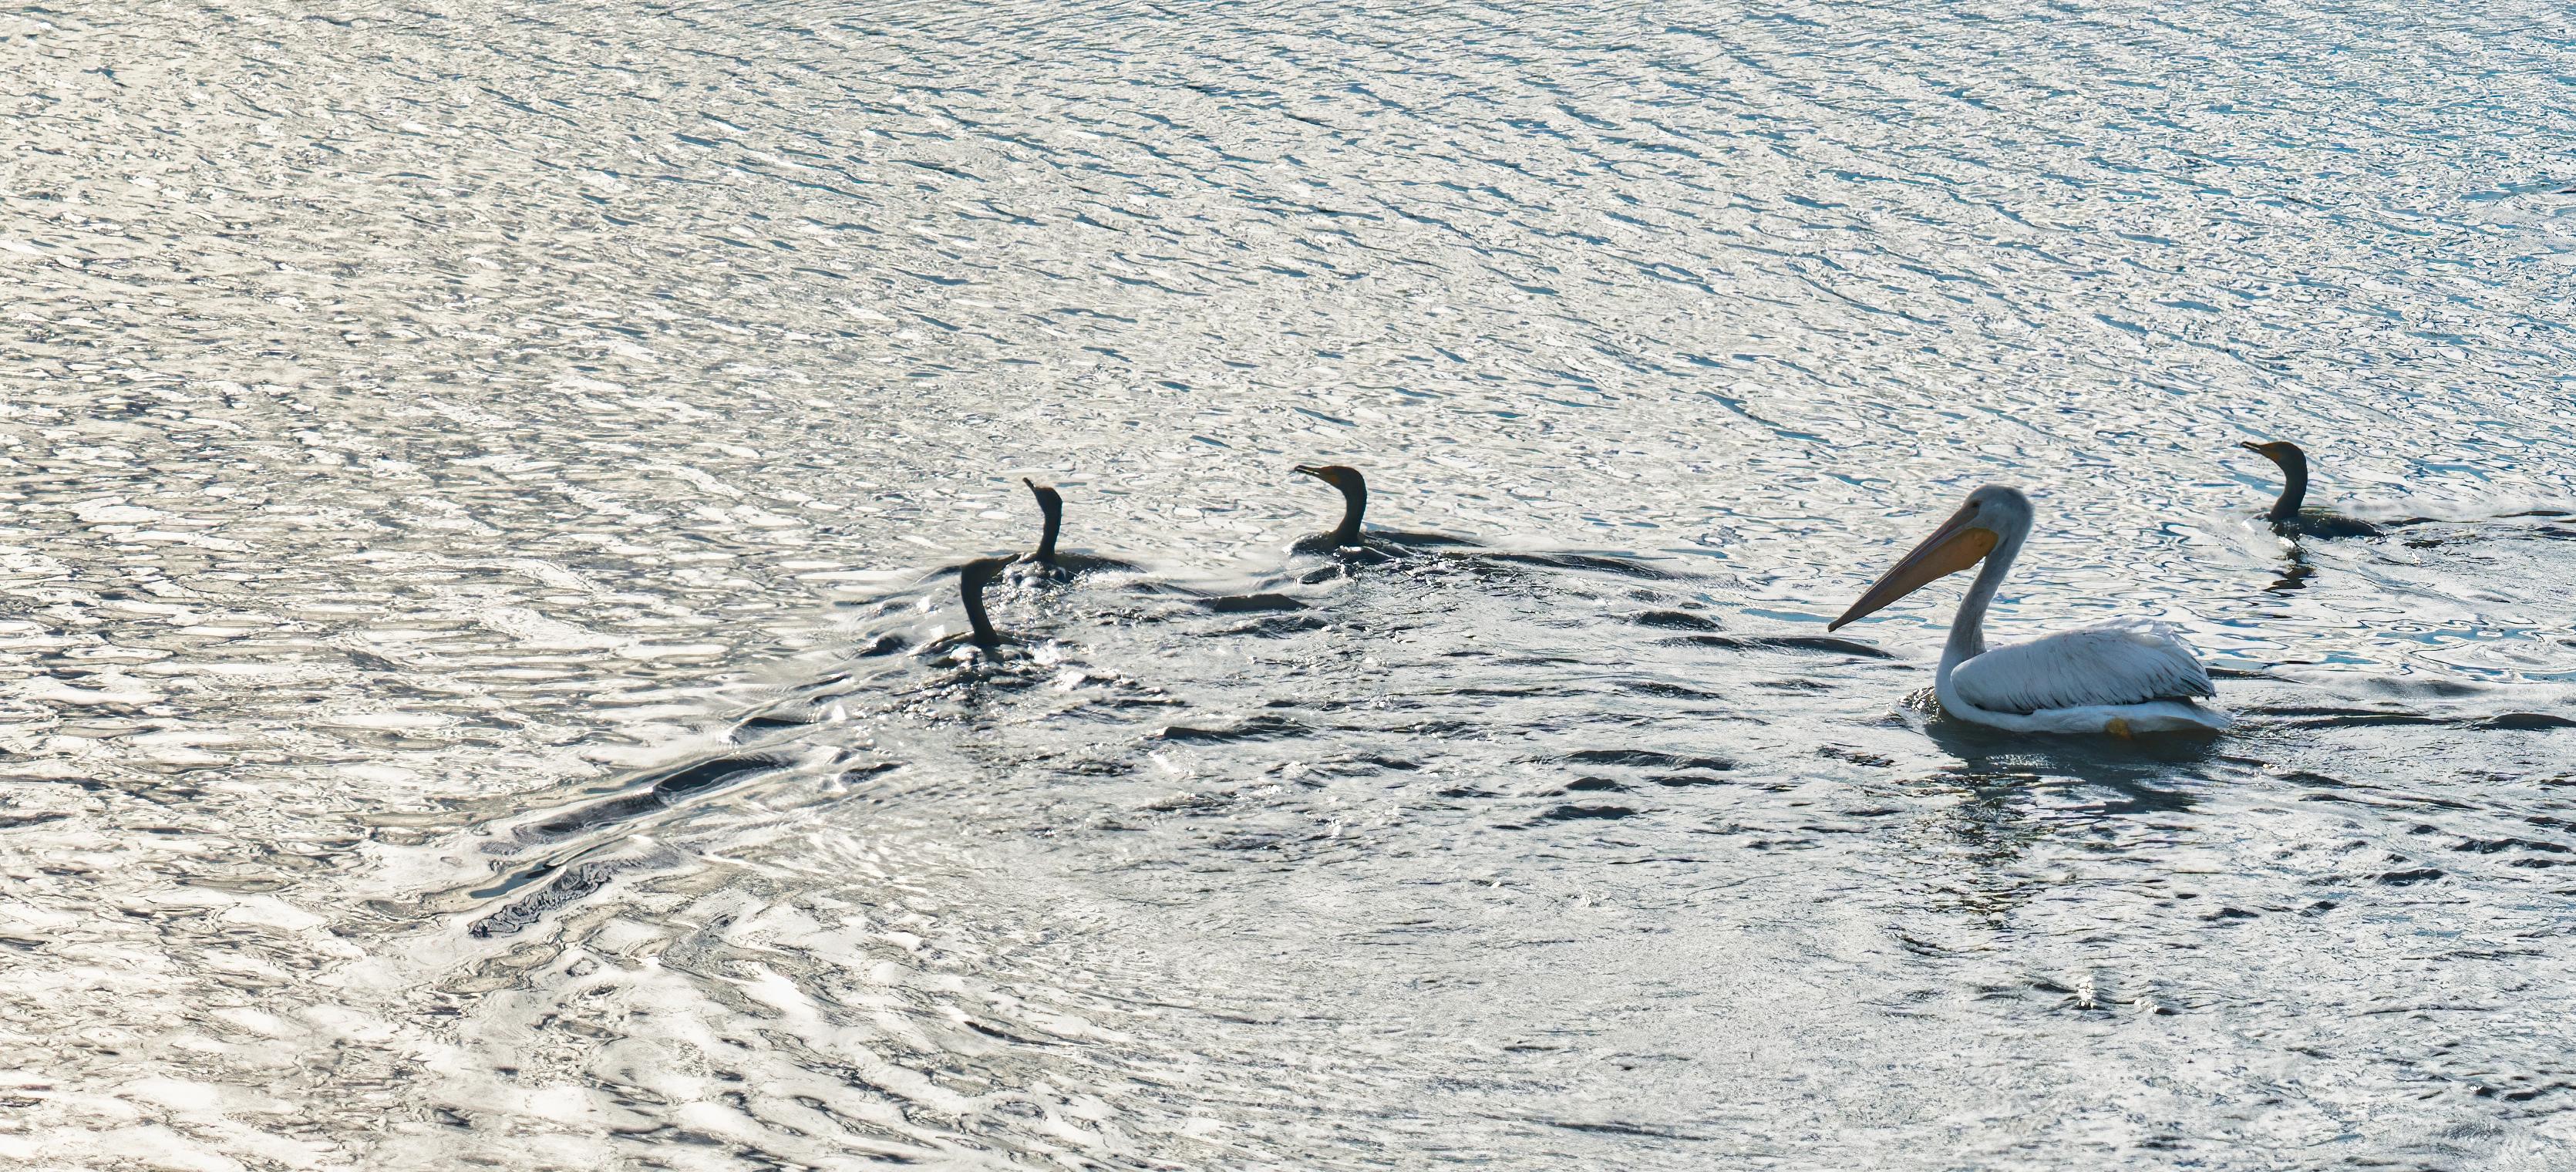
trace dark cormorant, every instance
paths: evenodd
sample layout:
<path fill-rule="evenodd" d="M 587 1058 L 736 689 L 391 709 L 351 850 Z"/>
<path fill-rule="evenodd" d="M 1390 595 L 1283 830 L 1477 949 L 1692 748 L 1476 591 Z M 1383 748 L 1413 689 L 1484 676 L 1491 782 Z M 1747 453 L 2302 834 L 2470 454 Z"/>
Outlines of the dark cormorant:
<path fill-rule="evenodd" d="M 2316 537 L 2364 537 L 2381 535 L 2381 529 L 2367 522 L 2319 510 L 2301 510 L 2309 480 L 2306 454 L 2295 444 L 2283 440 L 2262 443 L 2244 442 L 2240 446 L 2263 455 L 2282 469 L 2286 480 L 2283 491 L 2265 517 L 2278 531 Z"/>
<path fill-rule="evenodd" d="M 1414 555 L 1414 550 L 1475 548 L 1478 542 L 1439 533 L 1398 531 L 1381 528 L 1363 532 L 1362 526 L 1368 499 L 1365 479 L 1357 469 L 1342 465 L 1297 465 L 1293 471 L 1319 478 L 1342 492 L 1345 506 L 1343 515 L 1333 530 L 1299 539 L 1290 546 L 1293 553 L 1335 555 L 1344 561 L 1378 562 Z"/>
<path fill-rule="evenodd" d="M 970 624 L 970 637 L 977 646 L 987 651 L 998 651 L 1004 639 L 991 623 L 983 602 L 982 594 L 984 587 L 1013 559 L 1000 557 L 980 559 L 966 563 L 958 571 L 961 600 Z"/>
<path fill-rule="evenodd" d="M 1330 552 L 1337 549 L 1362 547 L 1363 543 L 1361 528 L 1368 497 L 1365 479 L 1356 468 L 1340 465 L 1298 465 L 1292 470 L 1298 473 L 1313 476 L 1337 488 L 1343 495 L 1345 506 L 1342 518 L 1333 531 L 1300 539 L 1292 548 L 1299 552 Z"/>
<path fill-rule="evenodd" d="M 1023 482 L 1034 495 L 1043 515 L 1043 527 L 1040 543 L 1034 551 L 1013 560 L 1034 577 L 1068 577 L 1094 571 L 1133 571 L 1139 568 L 1131 563 L 1115 559 L 1075 553 L 1057 553 L 1056 546 L 1062 522 L 1062 499 L 1056 489 L 1023 477 Z"/>

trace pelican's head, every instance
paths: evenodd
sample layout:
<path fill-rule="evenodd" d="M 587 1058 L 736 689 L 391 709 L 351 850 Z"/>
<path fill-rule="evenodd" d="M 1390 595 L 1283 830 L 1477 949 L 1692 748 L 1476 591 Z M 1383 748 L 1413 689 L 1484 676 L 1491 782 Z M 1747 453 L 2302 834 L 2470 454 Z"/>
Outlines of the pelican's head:
<path fill-rule="evenodd" d="M 1841 616 L 1828 625 L 1829 632 L 1875 612 L 1943 576 L 1970 568 L 2010 536 L 2027 533 L 2033 511 L 2027 496 L 2010 486 L 1988 485 L 1975 490 L 1955 513 L 1877 582 Z"/>

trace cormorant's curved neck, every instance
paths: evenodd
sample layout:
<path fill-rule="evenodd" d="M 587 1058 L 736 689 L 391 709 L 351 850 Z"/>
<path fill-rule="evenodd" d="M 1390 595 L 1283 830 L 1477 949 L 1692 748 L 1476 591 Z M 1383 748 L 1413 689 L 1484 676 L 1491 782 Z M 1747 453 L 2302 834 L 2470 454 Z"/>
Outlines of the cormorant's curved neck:
<path fill-rule="evenodd" d="M 2285 474 L 2285 486 L 2267 516 L 2273 522 L 2286 522 L 2296 518 L 2303 503 L 2309 480 L 2308 468 L 2303 454 L 2294 449 L 2274 458 Z"/>
<path fill-rule="evenodd" d="M 1062 516 L 1062 503 L 1060 497 L 1050 493 L 1041 493 L 1037 499 L 1044 516 L 1041 540 L 1034 554 L 1034 559 L 1039 563 L 1053 565 L 1056 558 L 1056 544 L 1060 531 Z"/>
<path fill-rule="evenodd" d="M 1333 534 L 1338 546 L 1351 547 L 1361 545 L 1361 527 L 1368 497 L 1364 480 L 1354 471 L 1336 484 L 1345 498 L 1345 512 Z"/>
<path fill-rule="evenodd" d="M 968 618 L 973 640 L 980 648 L 993 649 L 1000 647 L 1000 636 L 991 623 L 982 599 L 982 592 L 991 572 L 980 567 L 971 567 L 960 572 L 960 586 L 962 603 Z"/>

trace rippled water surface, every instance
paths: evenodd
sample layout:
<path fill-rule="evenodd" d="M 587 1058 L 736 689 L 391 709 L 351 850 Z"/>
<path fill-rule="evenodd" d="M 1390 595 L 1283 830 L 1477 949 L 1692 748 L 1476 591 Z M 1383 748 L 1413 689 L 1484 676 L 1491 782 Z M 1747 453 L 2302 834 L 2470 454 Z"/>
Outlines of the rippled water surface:
<path fill-rule="evenodd" d="M 0 1162 L 70 1168 L 1367 1168 L 2565 1168 L 2574 1166 L 2576 551 L 2576 337 L 2576 113 L 2563 8 L 2529 4 L 856 5 L 206 1 L 0 11 L 0 278 Z M 2176 743 L 2010 739 L 1939 717 L 1928 687 L 1955 580 L 1826 640 L 1821 625 L 1976 483 L 2027 487 L 2041 521 L 1992 622 L 2003 638 L 2130 613 L 2175 623 L 2218 669 L 2232 734 Z M 1064 486 L 1068 540 L 1143 570 L 992 591 L 1011 657 L 957 652 L 953 564 L 1033 541 L 1025 475 Z M 1377 524 L 1481 542 L 1355 567 L 1286 552 L 1338 508 L 1296 462 L 1365 467 Z M 2257 522 L 2277 474 L 2238 441 L 2280 437 L 2315 455 L 2318 503 L 2404 526 L 2381 538 L 2285 542 Z"/>

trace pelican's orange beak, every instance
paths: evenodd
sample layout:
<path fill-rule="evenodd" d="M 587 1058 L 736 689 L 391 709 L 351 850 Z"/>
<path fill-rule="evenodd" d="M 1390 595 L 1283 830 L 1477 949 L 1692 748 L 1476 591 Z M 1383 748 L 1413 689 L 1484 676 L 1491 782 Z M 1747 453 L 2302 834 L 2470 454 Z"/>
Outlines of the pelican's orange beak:
<path fill-rule="evenodd" d="M 1828 632 L 1875 612 L 1941 577 L 1969 568 L 1991 552 L 2000 541 L 2000 533 L 1974 522 L 1974 505 L 1964 506 L 1877 582 L 1841 616 L 1828 625 Z"/>

